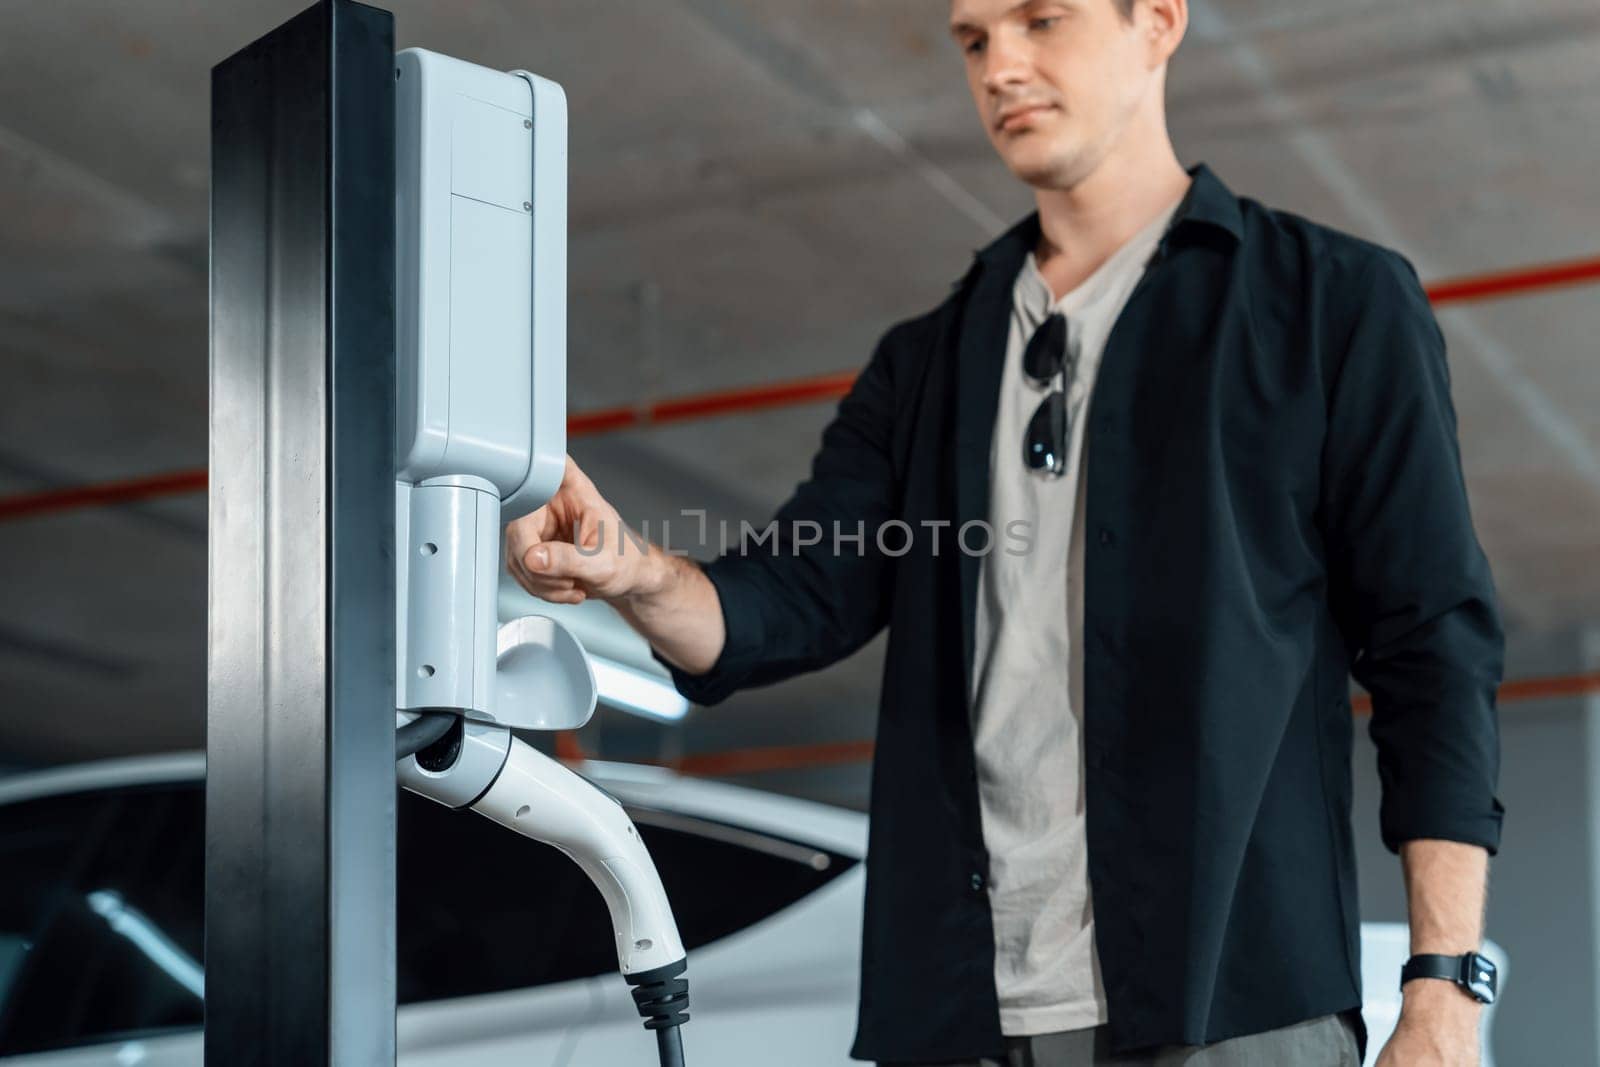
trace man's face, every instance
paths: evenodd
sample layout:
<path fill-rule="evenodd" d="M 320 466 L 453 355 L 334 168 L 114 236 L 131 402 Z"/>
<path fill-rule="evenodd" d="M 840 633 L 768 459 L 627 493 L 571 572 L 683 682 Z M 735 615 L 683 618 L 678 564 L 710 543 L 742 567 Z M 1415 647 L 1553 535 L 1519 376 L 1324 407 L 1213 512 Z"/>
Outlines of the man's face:
<path fill-rule="evenodd" d="M 1119 139 L 1152 86 L 1157 71 L 1144 14 L 1145 0 L 1139 0 L 1130 23 L 1111 0 L 951 0 L 951 33 L 964 55 L 969 85 L 989 138 L 1008 167 L 1027 184 L 1048 188 L 1068 188 L 1090 174 Z"/>

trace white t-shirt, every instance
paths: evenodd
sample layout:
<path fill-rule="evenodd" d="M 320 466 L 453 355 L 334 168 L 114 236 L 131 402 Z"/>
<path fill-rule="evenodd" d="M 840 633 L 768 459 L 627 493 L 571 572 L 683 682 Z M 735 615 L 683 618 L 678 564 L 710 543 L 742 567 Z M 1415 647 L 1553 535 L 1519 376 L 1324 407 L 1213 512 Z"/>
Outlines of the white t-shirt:
<path fill-rule="evenodd" d="M 988 887 L 996 943 L 995 976 L 1003 1034 L 1017 1036 L 1096 1026 L 1107 1021 L 1107 1006 L 1095 946 L 1086 852 L 1082 758 L 1083 479 L 1085 419 L 1098 365 L 1109 333 L 1180 202 L 1172 202 L 1072 291 L 1055 301 L 1030 252 L 1017 278 L 990 458 L 991 488 L 988 512 L 993 548 L 981 561 L 975 624 L 973 723 L 983 835 L 991 859 Z M 1057 381 L 1041 387 L 1022 372 L 1022 354 L 1028 339 L 1052 310 L 1068 317 L 1068 345 L 1078 350 L 1075 379 L 1067 385 L 1068 438 L 1065 474 L 1052 479 L 1030 471 L 1024 464 L 1024 439 L 1030 418 Z M 1028 522 L 1014 537 L 1007 523 Z"/>

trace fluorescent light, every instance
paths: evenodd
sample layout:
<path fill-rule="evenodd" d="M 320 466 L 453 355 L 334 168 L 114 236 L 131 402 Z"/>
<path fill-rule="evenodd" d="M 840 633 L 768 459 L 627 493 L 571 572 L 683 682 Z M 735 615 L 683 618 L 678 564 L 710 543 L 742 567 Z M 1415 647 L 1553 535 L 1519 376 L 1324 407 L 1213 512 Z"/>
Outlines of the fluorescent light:
<path fill-rule="evenodd" d="M 109 889 L 88 893 L 87 900 L 92 910 L 105 919 L 112 930 L 132 942 L 151 962 L 197 998 L 204 998 L 204 977 L 202 967 L 180 947 L 136 909 L 125 904 L 121 894 Z"/>
<path fill-rule="evenodd" d="M 600 702 L 617 709 L 664 721 L 680 721 L 687 713 L 689 703 L 674 687 L 669 678 L 640 671 L 599 656 L 590 655 L 590 659 Z"/>

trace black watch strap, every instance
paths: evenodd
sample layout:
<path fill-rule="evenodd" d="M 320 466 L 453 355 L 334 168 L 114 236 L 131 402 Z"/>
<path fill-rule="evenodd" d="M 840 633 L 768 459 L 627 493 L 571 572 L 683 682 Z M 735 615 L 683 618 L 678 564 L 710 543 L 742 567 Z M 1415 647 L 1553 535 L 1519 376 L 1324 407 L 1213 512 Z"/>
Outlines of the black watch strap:
<path fill-rule="evenodd" d="M 1430 978 L 1450 981 L 1460 986 L 1467 993 L 1483 1003 L 1492 1003 L 1497 993 L 1497 973 L 1493 963 L 1477 953 L 1468 953 L 1460 956 L 1433 954 L 1420 954 L 1412 956 L 1402 968 L 1401 985 L 1417 978 Z"/>

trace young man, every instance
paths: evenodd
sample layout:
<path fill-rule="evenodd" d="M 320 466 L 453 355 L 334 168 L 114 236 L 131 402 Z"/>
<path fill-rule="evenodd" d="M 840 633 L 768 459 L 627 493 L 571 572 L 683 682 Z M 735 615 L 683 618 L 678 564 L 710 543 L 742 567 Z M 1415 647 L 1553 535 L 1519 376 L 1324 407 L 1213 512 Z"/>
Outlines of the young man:
<path fill-rule="evenodd" d="M 953 0 L 950 23 L 985 130 L 1006 165 L 1035 191 L 1038 210 L 984 250 L 941 306 L 888 332 L 825 432 L 810 476 L 778 512 L 774 539 L 700 565 L 627 540 L 619 516 L 575 465 L 552 502 L 507 529 L 508 567 L 526 589 L 554 601 L 607 598 L 652 645 L 683 693 L 704 704 L 834 662 L 890 626 L 876 749 L 856 1057 L 903 1064 L 1359 1064 L 1359 924 L 1350 815 L 1350 672 L 1372 693 L 1385 843 L 1402 856 L 1415 950 L 1399 1026 L 1379 1062 L 1387 1066 L 1475 1064 L 1482 969 L 1476 963 L 1488 856 L 1498 845 L 1496 690 L 1503 642 L 1489 571 L 1473 533 L 1459 463 L 1442 339 L 1413 270 L 1399 254 L 1232 195 L 1206 167 L 1181 167 L 1164 126 L 1164 72 L 1188 24 L 1185 0 Z"/>

